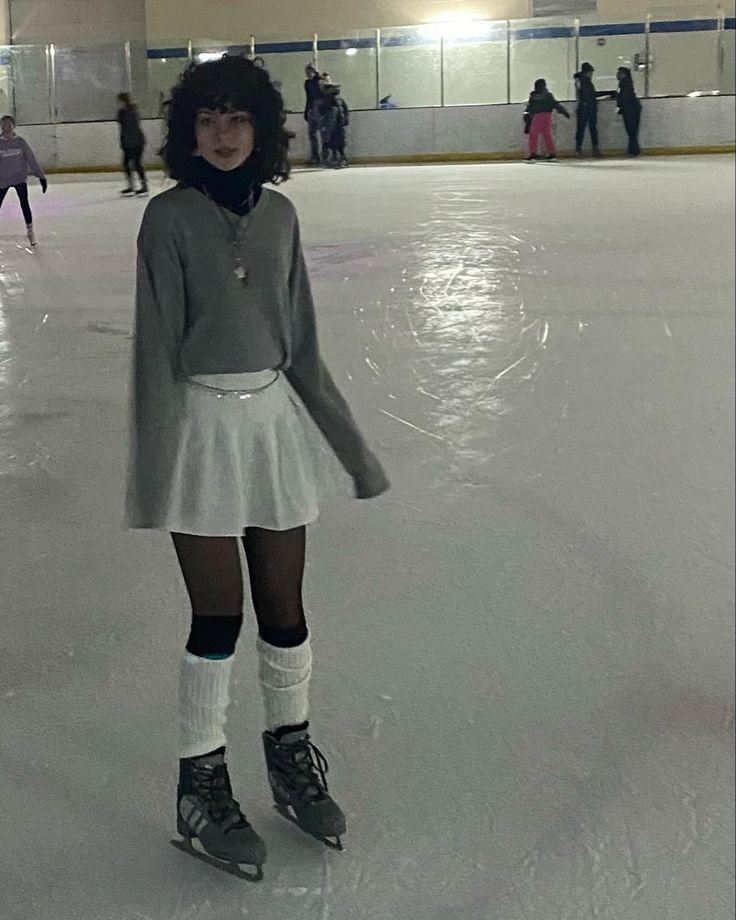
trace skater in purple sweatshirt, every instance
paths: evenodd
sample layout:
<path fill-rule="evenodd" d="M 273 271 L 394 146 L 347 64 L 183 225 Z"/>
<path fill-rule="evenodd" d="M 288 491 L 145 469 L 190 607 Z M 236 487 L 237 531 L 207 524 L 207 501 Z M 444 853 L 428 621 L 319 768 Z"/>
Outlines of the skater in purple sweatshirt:
<path fill-rule="evenodd" d="M 15 132 L 16 125 L 12 116 L 6 115 L 0 119 L 0 207 L 10 188 L 15 188 L 26 223 L 28 239 L 34 248 L 37 244 L 33 226 L 33 218 L 28 196 L 27 178 L 31 174 L 39 179 L 43 193 L 47 191 L 48 183 L 45 175 L 28 143 L 22 138 L 17 136 Z"/>

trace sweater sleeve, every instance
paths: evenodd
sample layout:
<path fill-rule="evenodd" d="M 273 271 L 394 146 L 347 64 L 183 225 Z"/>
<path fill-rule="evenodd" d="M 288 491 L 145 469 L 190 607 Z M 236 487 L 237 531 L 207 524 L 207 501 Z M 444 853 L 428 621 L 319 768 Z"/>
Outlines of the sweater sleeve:
<path fill-rule="evenodd" d="M 26 163 L 30 174 L 40 179 L 45 178 L 45 175 L 34 154 L 30 146 L 26 141 L 22 139 L 21 142 Z"/>
<path fill-rule="evenodd" d="M 128 502 L 128 518 L 131 526 L 148 526 L 148 516 L 165 498 L 166 483 L 176 452 L 177 393 L 178 357 L 184 330 L 186 310 L 184 276 L 172 225 L 154 218 L 150 208 L 144 217 L 138 241 L 135 318 L 130 417 L 131 427 L 131 445 Z"/>
<path fill-rule="evenodd" d="M 287 378 L 347 472 L 352 477 L 357 497 L 366 499 L 380 495 L 388 489 L 389 483 L 380 463 L 367 446 L 345 401 L 320 355 L 313 298 L 300 240 L 298 223 L 295 223 L 291 268 L 289 282 L 293 321 L 292 351 L 291 364 L 286 373 Z"/>
<path fill-rule="evenodd" d="M 554 109 L 564 116 L 569 116 L 568 112 L 564 105 L 557 100 L 556 97 L 552 96 L 552 100 L 554 104 Z"/>

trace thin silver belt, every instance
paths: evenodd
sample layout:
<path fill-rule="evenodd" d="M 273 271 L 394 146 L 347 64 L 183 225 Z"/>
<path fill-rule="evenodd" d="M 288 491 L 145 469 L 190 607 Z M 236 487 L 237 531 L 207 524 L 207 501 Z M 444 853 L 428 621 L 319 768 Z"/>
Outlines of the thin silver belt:
<path fill-rule="evenodd" d="M 230 398 L 247 399 L 260 394 L 271 387 L 280 377 L 280 371 L 276 370 L 273 379 L 261 386 L 249 389 L 227 389 L 210 386 L 192 378 L 187 378 L 185 382 L 190 386 L 207 391 L 217 398 Z"/>

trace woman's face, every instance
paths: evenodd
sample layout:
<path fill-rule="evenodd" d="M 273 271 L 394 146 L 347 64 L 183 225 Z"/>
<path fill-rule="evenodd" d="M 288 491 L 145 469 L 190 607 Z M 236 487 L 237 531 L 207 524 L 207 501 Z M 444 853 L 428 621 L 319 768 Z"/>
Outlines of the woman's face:
<path fill-rule="evenodd" d="M 195 130 L 196 148 L 194 154 L 201 156 L 211 165 L 223 171 L 230 171 L 242 165 L 252 154 L 255 142 L 255 132 L 252 117 L 246 111 L 232 111 L 224 112 L 201 109 L 197 114 L 195 120 Z"/>

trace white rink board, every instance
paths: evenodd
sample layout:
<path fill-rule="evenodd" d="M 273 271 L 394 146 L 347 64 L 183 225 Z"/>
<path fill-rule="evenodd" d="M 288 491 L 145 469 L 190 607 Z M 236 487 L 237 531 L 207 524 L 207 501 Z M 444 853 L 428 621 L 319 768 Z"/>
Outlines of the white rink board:
<path fill-rule="evenodd" d="M 523 105 L 457 107 L 353 112 L 349 132 L 349 155 L 360 157 L 406 157 L 430 154 L 522 154 L 525 138 L 522 129 Z M 643 147 L 672 148 L 721 146 L 734 143 L 736 137 L 734 97 L 715 97 L 643 99 L 641 142 Z M 45 168 L 116 167 L 120 160 L 117 124 L 109 122 L 97 123 L 21 126 L 18 131 L 32 144 Z M 614 102 L 605 99 L 600 105 L 599 125 L 603 149 L 623 149 L 626 145 L 626 137 L 621 118 L 616 115 Z M 567 103 L 573 118 L 569 121 L 555 115 L 555 132 L 559 150 L 568 152 L 574 148 L 574 103 Z M 309 150 L 305 124 L 301 116 L 293 115 L 288 118 L 288 128 L 297 135 L 292 147 L 294 157 L 306 159 Z M 147 160 L 154 163 L 161 140 L 162 124 L 152 119 L 143 123 L 148 139 Z"/>

